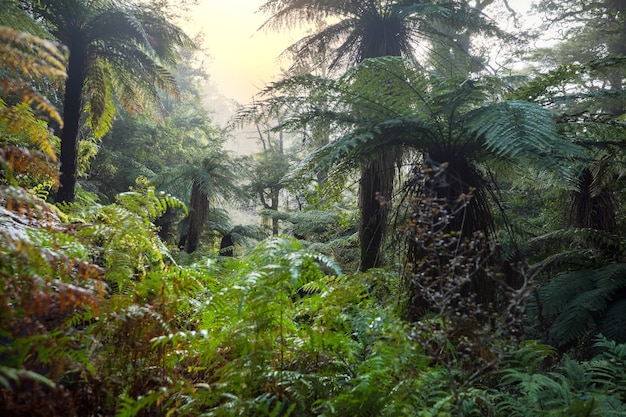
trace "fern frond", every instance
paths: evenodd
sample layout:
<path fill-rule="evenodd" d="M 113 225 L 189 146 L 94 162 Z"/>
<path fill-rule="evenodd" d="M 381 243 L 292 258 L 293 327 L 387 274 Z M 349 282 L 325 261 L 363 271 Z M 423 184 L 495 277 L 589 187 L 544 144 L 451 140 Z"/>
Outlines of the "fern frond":
<path fill-rule="evenodd" d="M 604 267 L 595 269 L 578 270 L 561 274 L 551 280 L 546 284 L 537 288 L 545 316 L 556 316 L 551 324 L 550 333 L 554 341 L 560 345 L 565 345 L 582 336 L 591 330 L 604 325 L 611 335 L 615 334 L 617 327 L 622 320 L 616 321 L 615 315 L 624 309 L 623 299 L 621 295 L 626 287 L 626 264 L 611 264 Z M 607 310 L 611 311 L 610 321 L 606 322 Z"/>
<path fill-rule="evenodd" d="M 2 142 L 13 140 L 18 141 L 18 144 L 23 145 L 29 143 L 37 149 L 42 151 L 49 157 L 52 162 L 56 162 L 56 154 L 54 146 L 55 138 L 50 132 L 45 122 L 40 120 L 35 119 L 34 115 L 29 107 L 26 103 L 22 103 L 15 106 L 6 107 L 5 102 L 0 99 L 0 132 L 2 132 Z"/>
<path fill-rule="evenodd" d="M 45 385 L 51 388 L 55 388 L 56 384 L 45 376 L 33 371 L 25 369 L 17 369 L 1 365 L 0 364 L 0 384 L 6 388 L 11 389 L 11 381 L 17 383 L 21 380 L 32 380 Z"/>
<path fill-rule="evenodd" d="M 170 203 L 175 207 L 183 207 L 180 201 L 164 194 L 156 194 L 152 186 L 121 194 L 117 203 L 107 206 L 93 204 L 87 208 L 76 204 L 64 206 L 64 210 L 79 223 L 76 227 L 78 236 L 86 242 L 94 244 L 101 264 L 106 268 L 107 278 L 116 285 L 115 291 L 125 293 L 131 292 L 134 286 L 133 280 L 145 278 L 152 269 L 161 270 L 164 266 L 164 260 L 169 256 L 169 252 L 156 233 L 156 228 L 152 222 L 156 215 L 163 214 Z"/>
<path fill-rule="evenodd" d="M 588 292 L 596 288 L 596 280 L 593 275 L 589 270 L 580 270 L 558 275 L 550 280 L 546 285 L 542 286 L 539 292 L 542 302 L 545 314 L 550 316 L 561 312 L 568 303 L 579 294 Z"/>
<path fill-rule="evenodd" d="M 37 181 L 45 182 L 50 181 L 52 186 L 58 186 L 59 176 L 57 166 L 52 164 L 45 155 L 36 151 L 29 151 L 28 149 L 20 147 L 6 147 L 0 149 L 0 165 L 4 171 L 4 176 L 13 184 L 18 186 L 18 181 L 15 179 L 16 175 L 21 176 L 27 176 Z M 26 186 L 28 184 L 20 184 Z"/>
<path fill-rule="evenodd" d="M 527 340 L 529 341 L 524 341 L 503 360 L 511 367 L 522 370 L 531 370 L 538 369 L 540 365 L 548 359 L 554 358 L 557 354 L 556 349 L 549 345 L 541 343 L 536 340 Z"/>
<path fill-rule="evenodd" d="M 100 139 L 109 131 L 113 124 L 115 113 L 115 104 L 113 94 L 113 86 L 111 80 L 111 71 L 106 68 L 106 63 L 100 62 L 96 62 L 88 68 L 88 74 L 83 89 L 83 93 L 87 99 L 84 106 L 84 111 L 87 116 L 86 123 L 92 131 L 95 138 Z"/>
<path fill-rule="evenodd" d="M 43 111 L 51 117 L 62 126 L 63 122 L 61 117 L 55 108 L 44 96 L 39 93 L 23 78 L 46 79 L 58 85 L 66 76 L 66 53 L 51 42 L 26 33 L 4 26 L 0 26 L 0 56 L 4 69 L 9 72 L 9 76 L 4 76 L 0 81 L 0 91 L 3 95 L 16 94 L 28 105 L 35 104 L 38 109 Z"/>
<path fill-rule="evenodd" d="M 599 321 L 597 331 L 611 340 L 617 341 L 621 343 L 626 343 L 626 336 L 624 330 L 626 327 L 626 296 L 611 303 L 608 307 Z"/>
<path fill-rule="evenodd" d="M 562 161 L 580 158 L 584 155 L 582 148 L 560 137 L 557 128 L 552 112 L 533 103 L 522 101 L 509 101 L 492 104 L 470 112 L 466 117 L 470 132 L 483 140 L 486 147 L 497 155 L 513 159 L 521 159 L 537 163 L 540 168 L 550 170 L 563 166 Z"/>

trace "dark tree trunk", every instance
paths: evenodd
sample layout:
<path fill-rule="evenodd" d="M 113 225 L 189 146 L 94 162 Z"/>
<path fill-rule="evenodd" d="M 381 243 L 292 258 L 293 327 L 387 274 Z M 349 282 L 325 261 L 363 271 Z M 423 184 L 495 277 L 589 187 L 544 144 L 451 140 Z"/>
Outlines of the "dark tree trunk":
<path fill-rule="evenodd" d="M 192 253 L 197 250 L 201 233 L 208 218 L 208 196 L 200 191 L 200 185 L 194 180 L 190 197 L 189 224 L 188 232 L 185 245 L 185 251 L 188 253 Z"/>
<path fill-rule="evenodd" d="M 393 188 L 395 169 L 395 153 L 383 150 L 362 166 L 359 200 L 361 211 L 359 234 L 359 239 L 361 252 L 360 269 L 362 271 L 381 266 L 382 262 L 380 251 L 385 234 Z"/>
<path fill-rule="evenodd" d="M 80 125 L 80 119 L 82 108 L 82 91 L 85 80 L 86 62 L 86 46 L 79 41 L 70 45 L 70 52 L 63 109 L 63 116 L 64 126 L 61 133 L 61 152 L 60 159 L 61 165 L 60 186 L 56 197 L 57 202 L 74 202 L 78 167 L 78 137 Z"/>
<path fill-rule="evenodd" d="M 280 189 L 274 188 L 271 191 L 271 207 L 270 207 L 273 212 L 277 212 L 278 210 Z M 279 219 L 276 217 L 272 217 L 272 235 L 276 237 L 279 233 Z"/>
<path fill-rule="evenodd" d="M 485 193 L 487 185 L 477 170 L 462 156 L 444 154 L 427 156 L 425 163 L 408 187 L 413 190 L 413 211 L 407 224 L 407 267 L 403 279 L 408 299 L 403 313 L 406 320 L 418 321 L 429 311 L 436 311 L 439 307 L 437 297 L 429 297 L 425 292 L 425 287 L 432 295 L 435 288 L 442 293 L 454 291 L 463 299 L 481 306 L 486 311 L 496 305 L 498 288 L 491 273 L 496 268 L 490 247 L 490 234 L 496 230 Z M 466 262 L 458 263 L 457 255 L 465 258 Z M 458 308 L 462 305 L 460 301 L 449 308 Z M 467 282 L 464 277 L 471 277 Z"/>
<path fill-rule="evenodd" d="M 176 212 L 169 206 L 164 213 L 153 222 L 158 229 L 158 234 L 161 239 L 166 243 L 172 234 L 172 228 L 174 221 L 178 216 Z"/>
<path fill-rule="evenodd" d="M 361 212 L 359 231 L 360 256 L 360 270 L 363 271 L 382 266 L 382 260 L 380 251 L 386 231 L 395 174 L 395 162 L 400 158 L 401 150 L 397 149 L 383 149 L 361 166 L 361 178 L 359 194 L 359 205 Z M 385 56 L 401 56 L 401 49 L 396 40 L 401 30 L 401 21 L 396 19 L 389 21 L 375 19 L 365 33 L 358 61 Z"/>
<path fill-rule="evenodd" d="M 220 244 L 220 255 L 228 257 L 234 257 L 234 243 L 232 235 L 228 234 L 227 234 L 222 237 Z"/>
<path fill-rule="evenodd" d="M 615 232 L 617 226 L 614 202 L 612 195 L 604 186 L 594 186 L 594 178 L 592 172 L 585 168 L 579 178 L 577 190 L 572 193 L 572 206 L 570 220 L 570 224 L 575 227 L 596 229 L 606 231 L 611 233 Z"/>

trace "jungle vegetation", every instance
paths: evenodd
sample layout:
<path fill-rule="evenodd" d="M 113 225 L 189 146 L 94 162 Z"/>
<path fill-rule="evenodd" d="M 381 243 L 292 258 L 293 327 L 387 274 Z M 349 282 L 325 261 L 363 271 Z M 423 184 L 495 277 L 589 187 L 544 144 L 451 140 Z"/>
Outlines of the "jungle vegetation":
<path fill-rule="evenodd" d="M 172 1 L 98 0 L 0 0 L 0 415 L 17 416 L 626 416 L 626 224 L 624 220 L 626 157 L 626 9 L 621 1 L 538 0 L 533 11 L 545 23 L 535 31 L 519 29 L 512 2 L 504 0 L 264 0 L 258 9 L 269 17 L 262 29 L 281 30 L 306 22 L 316 29 L 284 52 L 294 63 L 279 80 L 263 88 L 251 104 L 239 107 L 230 124 L 220 126 L 203 103 L 203 87 L 211 75 L 202 68 L 199 47 L 174 21 L 184 8 Z M 227 151 L 227 144 L 242 126 L 252 127 L 259 144 L 256 154 L 241 156 Z M 549 30 L 559 34 L 558 42 L 541 48 L 532 46 L 538 32 Z"/>

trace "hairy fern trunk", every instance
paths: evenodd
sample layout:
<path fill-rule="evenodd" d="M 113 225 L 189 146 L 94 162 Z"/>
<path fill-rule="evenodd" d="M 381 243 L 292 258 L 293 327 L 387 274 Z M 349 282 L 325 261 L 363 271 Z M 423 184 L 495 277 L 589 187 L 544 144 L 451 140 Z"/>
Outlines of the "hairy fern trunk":
<path fill-rule="evenodd" d="M 362 271 L 381 266 L 382 261 L 380 251 L 384 237 L 390 208 L 389 204 L 393 191 L 395 158 L 393 152 L 382 151 L 362 165 L 359 202 L 361 210 L 361 215 L 359 233 L 359 238 L 361 253 L 360 270 Z"/>
<path fill-rule="evenodd" d="M 592 172 L 587 167 L 580 175 L 577 188 L 572 194 L 570 224 L 575 227 L 596 229 L 611 232 L 615 231 L 617 226 L 614 201 L 611 192 L 604 187 L 596 185 Z"/>
<path fill-rule="evenodd" d="M 201 191 L 201 186 L 197 180 L 194 180 L 192 187 L 190 201 L 190 210 L 188 218 L 189 222 L 189 229 L 185 244 L 185 251 L 188 253 L 193 253 L 198 249 L 199 241 L 201 233 L 208 219 L 208 212 L 209 204 L 207 195 Z"/>
<path fill-rule="evenodd" d="M 440 151 L 427 157 L 425 163 L 406 186 L 410 190 L 412 210 L 408 224 L 405 288 L 407 296 L 407 303 L 403 313 L 406 320 L 413 321 L 421 320 L 429 312 L 441 311 L 446 314 L 453 310 L 467 313 L 475 307 L 488 311 L 497 302 L 497 288 L 492 278 L 493 258 L 489 245 L 489 236 L 494 233 L 494 223 L 486 195 L 488 185 L 470 161 L 464 156 L 452 152 Z M 476 317 L 486 323 L 490 318 Z"/>
<path fill-rule="evenodd" d="M 80 126 L 80 119 L 82 108 L 82 92 L 86 77 L 87 53 L 87 45 L 79 38 L 69 45 L 70 53 L 67 74 L 63 111 L 64 126 L 61 135 L 61 153 L 60 158 L 61 166 L 60 185 L 57 195 L 57 202 L 74 202 L 78 168 L 78 138 Z"/>

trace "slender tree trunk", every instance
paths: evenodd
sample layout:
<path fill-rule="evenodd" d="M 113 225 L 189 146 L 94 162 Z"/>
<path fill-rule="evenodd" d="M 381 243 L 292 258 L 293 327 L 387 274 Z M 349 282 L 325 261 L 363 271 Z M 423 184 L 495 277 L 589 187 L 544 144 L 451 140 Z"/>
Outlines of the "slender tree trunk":
<path fill-rule="evenodd" d="M 279 197 L 280 189 L 273 188 L 271 191 L 271 208 L 274 212 L 278 212 L 279 201 Z M 272 217 L 272 235 L 276 237 L 279 233 L 279 219 L 275 217 Z"/>
<path fill-rule="evenodd" d="M 380 251 L 385 235 L 393 190 L 395 170 L 395 163 L 401 154 L 401 150 L 392 148 L 383 149 L 362 165 L 359 195 L 359 205 L 361 212 L 359 231 L 359 241 L 361 253 L 360 260 L 360 270 L 364 271 L 381 266 L 383 262 Z M 363 41 L 362 59 L 375 58 L 386 56 L 401 56 L 401 50 L 396 42 L 381 42 L 380 33 L 374 32 L 371 36 L 367 35 Z M 388 40 L 394 40 L 398 34 L 395 26 L 389 27 L 385 26 L 382 37 Z"/>
<path fill-rule="evenodd" d="M 60 158 L 61 166 L 60 185 L 57 195 L 57 202 L 74 202 L 78 167 L 78 137 L 80 125 L 80 119 L 82 108 L 82 91 L 85 80 L 86 54 L 86 47 L 79 41 L 70 46 L 70 52 L 63 109 L 63 116 L 64 126 L 61 133 L 61 153 Z"/>
<path fill-rule="evenodd" d="M 383 150 L 363 165 L 361 171 L 361 178 L 359 198 L 359 204 L 361 211 L 359 234 L 359 239 L 361 252 L 360 269 L 362 271 L 381 266 L 382 262 L 380 251 L 385 234 L 393 188 L 395 169 L 395 152 L 387 150 Z"/>
<path fill-rule="evenodd" d="M 208 218 L 208 199 L 207 195 L 201 192 L 199 184 L 194 180 L 192 187 L 190 200 L 189 225 L 188 233 L 185 244 L 185 251 L 188 253 L 192 253 L 197 250 L 201 233 Z"/>

